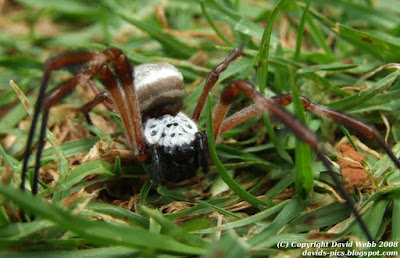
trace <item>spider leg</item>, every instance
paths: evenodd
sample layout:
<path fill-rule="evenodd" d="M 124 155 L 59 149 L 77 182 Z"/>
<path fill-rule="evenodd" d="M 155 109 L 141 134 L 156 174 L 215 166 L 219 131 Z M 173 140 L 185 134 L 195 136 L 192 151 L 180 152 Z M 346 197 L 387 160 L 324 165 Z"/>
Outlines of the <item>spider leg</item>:
<path fill-rule="evenodd" d="M 298 138 L 310 145 L 315 151 L 317 155 L 322 161 L 333 181 L 337 186 L 340 193 L 345 200 L 359 224 L 359 225 L 370 241 L 374 241 L 361 217 L 354 205 L 353 201 L 341 183 L 337 174 L 333 170 L 329 161 L 326 157 L 322 148 L 319 144 L 317 136 L 311 131 L 294 116 L 285 110 L 273 100 L 266 98 L 260 93 L 255 88 L 252 84 L 244 80 L 237 80 L 232 83 L 225 89 L 217 106 L 214 112 L 213 118 L 214 132 L 217 137 L 221 132 L 221 125 L 231 104 L 241 91 L 254 101 L 256 106 L 247 109 L 245 113 L 242 113 L 244 117 L 251 117 L 252 114 L 257 114 L 259 111 L 271 113 L 292 130 Z M 235 120 L 231 120 L 231 123 L 239 121 L 239 117 Z M 225 128 L 229 127 L 225 124 Z"/>
<path fill-rule="evenodd" d="M 122 103 L 127 103 L 128 108 L 124 108 L 127 112 L 129 119 L 123 121 L 128 132 L 131 131 L 130 136 L 128 134 L 128 140 L 138 159 L 142 161 L 147 159 L 147 157 L 144 140 L 142 135 L 142 131 L 140 111 L 134 88 L 133 70 L 125 55 L 121 50 L 115 48 L 111 48 L 101 52 L 91 52 L 73 53 L 61 55 L 48 60 L 46 63 L 42 83 L 39 92 L 38 100 L 35 106 L 35 110 L 42 110 L 43 100 L 49 79 L 52 72 L 67 66 L 85 63 L 89 66 L 95 66 L 110 62 L 114 64 L 116 72 L 121 82 L 124 100 L 123 102 L 117 103 L 117 105 L 125 105 Z M 32 120 L 32 127 L 28 139 L 27 150 L 31 150 L 33 135 L 35 129 L 32 130 L 37 124 L 39 113 L 37 113 Z M 98 92 L 94 83 L 91 79 L 88 83 L 90 87 L 95 93 Z M 29 153 L 25 153 L 25 158 L 29 157 Z"/>
<path fill-rule="evenodd" d="M 313 103 L 308 99 L 302 96 L 301 99 L 304 109 L 319 116 L 335 120 L 358 131 L 366 137 L 375 139 L 385 151 L 391 159 L 396 166 L 400 169 L 400 162 L 398 158 L 396 158 L 394 154 L 374 126 L 365 123 L 355 118 L 350 116 L 326 107 Z M 273 98 L 276 103 L 283 105 L 289 105 L 292 101 L 292 96 L 289 94 L 283 94 L 285 95 L 280 95 Z"/>
<path fill-rule="evenodd" d="M 36 161 L 34 171 L 34 175 L 32 188 L 32 192 L 35 196 L 38 190 L 38 181 L 40 165 L 41 157 L 44 146 L 46 129 L 49 113 L 50 108 L 56 103 L 64 97 L 70 92 L 78 85 L 86 82 L 95 76 L 100 68 L 101 67 L 97 66 L 88 69 L 83 72 L 82 73 L 63 83 L 58 87 L 53 90 L 40 101 L 42 106 L 42 119 L 38 144 L 38 150 L 36 156 Z M 21 185 L 21 189 L 24 189 L 24 186 L 26 178 L 26 170 L 23 170 L 22 174 Z M 39 115 L 40 111 L 35 109 L 34 117 Z M 24 168 L 26 169 L 28 161 L 26 158 L 24 161 Z M 32 121 L 32 125 L 30 133 L 34 131 L 35 127 Z M 28 145 L 33 143 L 28 140 Z M 28 148 L 25 153 L 29 152 Z"/>
<path fill-rule="evenodd" d="M 256 105 L 258 104 L 253 104 L 241 110 L 227 118 L 222 121 L 220 127 L 219 131 L 216 135 L 216 139 L 225 132 L 239 124 L 244 122 L 252 117 L 253 117 L 262 113 L 263 113 L 263 110 Z"/>
<path fill-rule="evenodd" d="M 119 110 L 127 111 L 123 119 L 127 131 L 128 137 L 131 147 L 136 153 L 139 159 L 143 160 L 147 158 L 144 141 L 142 134 L 142 128 L 139 108 L 134 90 L 133 77 L 132 69 L 125 55 L 119 49 L 109 49 L 102 52 L 92 52 L 76 53 L 61 55 L 48 60 L 45 65 L 44 73 L 39 93 L 38 100 L 35 105 L 35 111 L 32 120 L 30 131 L 28 137 L 27 146 L 24 155 L 24 160 L 22 172 L 21 185 L 21 189 L 24 189 L 24 185 L 26 178 L 26 174 L 30 152 L 37 123 L 39 119 L 39 115 L 43 108 L 46 89 L 52 72 L 70 65 L 85 63 L 91 66 L 95 67 L 107 62 L 113 62 L 122 85 L 122 90 L 117 87 L 112 87 L 116 93 L 111 95 L 117 95 Z M 63 90 L 59 90 L 59 97 L 50 101 L 55 102 L 76 86 L 70 88 L 63 86 Z M 82 83 L 84 81 L 96 92 L 96 88 L 91 78 L 79 81 Z M 108 78 L 102 78 L 107 81 L 116 80 L 108 74 Z M 128 107 L 124 107 L 124 103 L 128 103 Z M 117 98 L 113 96 L 114 100 Z"/>
<path fill-rule="evenodd" d="M 89 88 L 94 92 L 96 96 L 103 93 L 100 90 L 97 86 L 93 80 L 89 80 L 87 84 L 88 84 Z M 102 104 L 110 111 L 114 110 L 114 105 L 112 99 L 113 98 L 106 98 Z M 94 108 L 93 106 L 92 110 Z"/>
<path fill-rule="evenodd" d="M 36 195 L 38 191 L 39 172 L 40 166 L 41 157 L 44 146 L 46 134 L 46 127 L 49 116 L 49 112 L 50 108 L 62 98 L 66 96 L 72 89 L 81 83 L 84 83 L 95 76 L 99 67 L 93 67 L 86 70 L 80 74 L 65 82 L 60 86 L 56 88 L 43 98 L 38 100 L 35 106 L 35 111 L 33 117 L 32 123 L 28 139 L 27 148 L 25 151 L 22 174 L 21 179 L 21 184 L 20 186 L 21 190 L 25 190 L 25 185 L 26 177 L 30 146 L 32 145 L 33 136 L 36 128 L 36 124 L 38 121 L 40 111 L 43 109 L 42 116 L 42 120 L 41 124 L 38 144 L 38 148 L 36 156 L 32 186 L 32 194 Z M 23 221 L 28 221 L 25 214 L 22 210 L 20 214 Z M 42 90 L 46 85 L 40 89 L 44 95 L 44 90 Z M 32 215 L 31 220 L 35 219 Z M 40 109 L 36 108 L 40 107 Z"/>
<path fill-rule="evenodd" d="M 314 103 L 305 97 L 300 97 L 304 110 L 315 114 L 322 117 L 331 119 L 354 129 L 362 134 L 366 137 L 375 139 L 380 145 L 391 159 L 396 166 L 400 169 L 400 162 L 378 132 L 374 126 L 365 123 L 358 119 L 342 113 Z M 226 131 L 254 116 L 262 113 L 263 111 L 260 107 L 254 104 L 236 113 L 223 121 L 217 137 Z M 272 97 L 272 100 L 283 107 L 292 103 L 292 95 L 288 94 L 283 94 Z"/>
<path fill-rule="evenodd" d="M 110 93 L 113 99 L 117 109 L 122 119 L 127 137 L 130 144 L 130 148 L 134 151 L 136 156 L 138 160 L 143 161 L 147 160 L 147 154 L 142 132 L 142 122 L 141 118 L 138 104 L 136 100 L 136 96 L 134 92 L 133 86 L 125 86 L 121 89 L 119 86 L 110 69 L 107 65 L 103 65 L 102 69 L 100 70 L 98 75 L 105 86 Z M 135 103 L 136 101 L 137 106 L 131 106 L 130 103 Z M 127 88 L 132 90 L 133 92 L 127 93 Z M 121 78 L 123 85 L 126 85 L 124 81 L 123 82 Z M 138 111 L 136 113 L 136 107 Z M 133 93 L 134 97 L 131 96 Z"/>
<path fill-rule="evenodd" d="M 89 113 L 94 107 L 102 103 L 105 104 L 109 105 L 109 103 L 105 101 L 112 101 L 110 94 L 106 92 L 101 92 L 96 95 L 94 99 L 90 101 L 83 106 L 81 107 L 81 111 L 84 115 L 86 119 L 89 124 L 92 124 L 91 117 L 90 119 Z"/>
<path fill-rule="evenodd" d="M 82 76 L 93 77 L 95 73 L 94 68 L 86 71 L 87 72 L 76 76 L 75 78 L 68 81 L 63 84 L 62 89 L 58 88 L 49 93 L 49 95 L 45 96 L 45 92 L 48 80 L 48 72 L 46 71 L 41 87 L 40 87 L 38 100 L 35 105 L 35 111 L 33 115 L 31 127 L 29 133 L 27 145 L 25 152 L 22 172 L 21 183 L 21 189 L 23 190 L 25 187 L 26 173 L 28 166 L 29 153 L 32 146 L 33 138 L 36 129 L 36 125 L 39 119 L 39 115 L 44 106 L 49 107 L 56 102 L 57 102 L 57 98 L 60 98 L 71 90 L 71 84 L 73 87 L 76 81 L 82 80 Z M 40 133 L 41 137 L 39 137 L 39 148 L 36 160 L 40 160 L 43 146 L 42 140 L 44 143 L 44 132 Z M 42 123 L 41 131 L 45 131 L 46 126 L 42 125 L 47 123 L 48 113 L 48 109 L 43 109 L 47 111 L 43 113 Z M 34 178 L 37 177 L 36 175 L 39 168 L 35 168 L 35 173 Z M 32 192 L 36 193 L 37 192 L 32 189 Z M 40 166 L 37 163 L 36 166 Z M 35 183 L 38 180 L 34 180 Z"/>
<path fill-rule="evenodd" d="M 133 69 L 130 64 L 125 54 L 121 51 L 117 49 L 111 49 L 104 51 L 109 55 L 113 57 L 116 70 L 116 72 L 121 82 L 123 89 L 124 101 L 123 103 L 115 102 L 119 110 L 121 105 L 125 105 L 128 112 L 129 119 L 123 123 L 127 131 L 133 131 L 134 137 L 130 139 L 130 147 L 135 151 L 135 155 L 138 160 L 143 162 L 143 161 L 147 160 L 146 146 L 145 145 L 142 129 L 142 120 L 138 100 L 136 95 L 134 86 Z M 119 87 L 117 91 L 121 91 Z M 113 95 L 111 91 L 109 92 Z"/>
<path fill-rule="evenodd" d="M 192 117 L 196 123 L 199 119 L 200 115 L 205 104 L 208 94 L 217 81 L 219 77 L 220 74 L 224 71 L 225 71 L 229 64 L 243 54 L 243 45 L 240 45 L 242 46 L 236 48 L 230 53 L 226 59 L 210 72 L 206 81 L 205 84 L 204 88 L 200 97 L 197 104 Z"/>
<path fill-rule="evenodd" d="M 271 113 L 279 119 L 286 125 L 294 131 L 299 138 L 310 145 L 315 149 L 319 149 L 319 144 L 317 136 L 313 133 L 291 114 L 284 110 L 272 100 L 266 98 L 258 92 L 252 84 L 244 80 L 238 80 L 233 82 L 227 87 L 225 89 L 221 96 L 221 98 L 215 109 L 213 116 L 213 121 L 215 137 L 220 136 L 221 127 L 222 123 L 231 104 L 241 91 L 254 101 L 257 107 L 252 110 L 246 110 L 250 113 L 256 113 L 258 109 L 263 111 L 267 111 Z M 226 129 L 229 125 L 225 125 Z"/>
<path fill-rule="evenodd" d="M 142 124 L 139 106 L 137 100 L 134 88 L 133 71 L 125 55 L 119 49 L 109 49 L 102 52 L 71 54 L 59 56 L 49 60 L 46 63 L 43 78 L 39 92 L 38 100 L 35 105 L 35 110 L 33 115 L 26 148 L 24 156 L 20 188 L 24 191 L 29 158 L 37 123 L 39 120 L 39 114 L 43 111 L 38 148 L 36 159 L 32 189 L 32 193 L 36 195 L 38 188 L 38 180 L 41 156 L 43 150 L 45 138 L 45 132 L 50 108 L 74 89 L 78 85 L 88 83 L 92 80 L 94 76 L 98 75 L 111 94 L 123 121 L 131 148 L 135 153 L 138 160 L 143 161 L 147 160 L 147 154 L 142 132 Z M 85 62 L 89 62 L 90 67 L 63 83 L 46 95 L 45 93 L 50 78 L 51 72 L 69 65 Z M 121 86 L 119 86 L 111 71 L 107 65 L 101 65 L 110 61 L 114 64 L 116 72 L 121 82 Z M 26 220 L 25 214 L 22 215 L 23 220 Z"/>

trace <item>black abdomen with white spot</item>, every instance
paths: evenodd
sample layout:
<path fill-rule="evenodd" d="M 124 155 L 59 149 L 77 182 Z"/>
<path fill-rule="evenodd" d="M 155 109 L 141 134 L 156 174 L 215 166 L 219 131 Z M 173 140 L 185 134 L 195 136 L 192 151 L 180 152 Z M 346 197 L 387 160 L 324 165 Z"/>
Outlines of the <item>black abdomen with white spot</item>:
<path fill-rule="evenodd" d="M 152 154 L 153 164 L 158 164 L 154 168 L 154 179 L 155 184 L 159 183 L 163 178 L 169 181 L 175 182 L 195 176 L 197 170 L 201 165 L 205 171 L 208 169 L 204 145 L 204 138 L 202 133 L 198 131 L 196 124 L 182 112 L 180 112 L 174 116 L 169 114 L 147 120 L 144 125 L 144 132 L 145 140 Z"/>
<path fill-rule="evenodd" d="M 138 65 L 134 71 L 135 82 L 135 86 L 140 106 L 141 113 L 143 120 L 143 132 L 146 145 L 151 155 L 154 170 L 153 177 L 153 186 L 157 186 L 163 179 L 169 181 L 175 182 L 194 177 L 200 165 L 206 173 L 208 166 L 206 157 L 205 138 L 202 133 L 198 131 L 197 125 L 188 117 L 180 111 L 183 101 L 183 78 L 179 71 L 172 65 L 164 63 Z"/>

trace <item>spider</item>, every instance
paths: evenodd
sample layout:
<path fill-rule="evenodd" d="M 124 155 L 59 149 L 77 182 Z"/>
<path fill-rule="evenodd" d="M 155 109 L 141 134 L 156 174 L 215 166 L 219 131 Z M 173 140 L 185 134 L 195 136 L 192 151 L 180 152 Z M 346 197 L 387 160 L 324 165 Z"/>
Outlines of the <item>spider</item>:
<path fill-rule="evenodd" d="M 38 190 L 38 179 L 41 157 L 45 139 L 45 130 L 49 116 L 49 109 L 79 85 L 88 84 L 97 95 L 95 99 L 83 106 L 82 110 L 88 119 L 88 113 L 94 106 L 103 103 L 111 110 L 110 100 L 116 108 L 124 126 L 129 146 L 138 161 L 151 163 L 153 167 L 152 183 L 155 187 L 164 180 L 175 182 L 194 177 L 200 166 L 206 173 L 208 169 L 207 154 L 207 143 L 204 132 L 200 131 L 196 125 L 206 101 L 208 94 L 228 65 L 244 53 L 241 46 L 233 50 L 224 61 L 210 72 L 191 119 L 182 112 L 183 92 L 183 76 L 175 67 L 167 63 L 142 64 L 133 68 L 126 56 L 121 50 L 113 48 L 100 52 L 74 53 L 57 56 L 47 61 L 45 65 L 43 78 L 35 108 L 24 157 L 21 184 L 21 189 L 25 189 L 25 184 L 29 157 L 40 112 L 42 117 L 32 188 L 32 193 L 36 194 Z M 213 127 L 215 139 L 231 128 L 262 112 L 269 112 L 280 120 L 294 132 L 296 136 L 311 146 L 322 161 L 368 238 L 373 239 L 354 206 L 352 200 L 344 189 L 337 175 L 332 169 L 329 161 L 326 157 L 316 135 L 291 114 L 281 107 L 292 103 L 292 96 L 288 94 L 275 96 L 270 99 L 260 94 L 250 82 L 243 80 L 237 80 L 230 83 L 222 93 L 213 115 Z M 381 137 L 377 130 L 361 121 L 314 103 L 302 96 L 301 101 L 305 110 L 320 116 L 332 119 L 355 129 L 364 135 L 376 139 L 399 169 L 400 163 Z M 52 71 L 73 65 L 87 64 L 85 69 L 46 94 L 46 90 Z M 241 91 L 256 103 L 225 119 L 228 109 Z M 110 94 L 100 92 L 93 80 L 96 75 Z"/>

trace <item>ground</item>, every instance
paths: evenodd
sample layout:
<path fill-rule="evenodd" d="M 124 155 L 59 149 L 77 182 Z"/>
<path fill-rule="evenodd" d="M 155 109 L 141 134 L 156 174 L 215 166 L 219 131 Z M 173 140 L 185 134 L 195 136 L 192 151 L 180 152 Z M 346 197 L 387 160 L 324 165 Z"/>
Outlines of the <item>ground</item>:
<path fill-rule="evenodd" d="M 234 47 L 244 44 L 244 54 L 222 74 L 200 118 L 198 126 L 201 131 L 210 128 L 211 113 L 224 87 L 236 79 L 246 79 L 268 98 L 282 93 L 301 94 L 314 102 L 351 115 L 376 127 L 396 156 L 400 155 L 398 141 L 400 136 L 398 98 L 400 87 L 398 58 L 400 54 L 399 23 L 400 5 L 394 1 L 341 1 L 329 2 L 307 1 L 168 1 L 33 1 L 19 0 L 15 1 L 0 1 L 0 42 L 0 253 L 5 256 L 12 253 L 29 257 L 62 254 L 71 256 L 96 255 L 108 256 L 201 255 L 205 257 L 237 257 L 263 255 L 300 255 L 305 251 L 343 251 L 349 249 L 359 251 L 359 247 L 307 247 L 291 243 L 366 243 L 367 237 L 359 227 L 320 159 L 275 117 L 259 115 L 224 133 L 216 143 L 209 141 L 210 155 L 210 171 L 206 174 L 199 170 L 196 177 L 177 183 L 165 183 L 153 190 L 147 175 L 152 169 L 150 165 L 138 162 L 129 148 L 118 113 L 112 112 L 100 105 L 90 114 L 93 125 L 87 123 L 79 108 L 94 97 L 87 85 L 82 85 L 51 110 L 48 140 L 42 161 L 38 198 L 31 197 L 29 189 L 23 193 L 18 190 L 23 157 L 31 121 L 29 115 L 36 100 L 45 60 L 58 54 L 80 51 L 100 51 L 112 47 L 120 48 L 134 65 L 163 61 L 175 65 L 183 75 L 185 83 L 184 112 L 191 117 L 208 73 L 227 56 Z M 374 239 L 383 243 L 379 251 L 393 250 L 400 236 L 399 172 L 381 147 L 373 140 L 350 128 L 302 111 L 290 104 L 286 109 L 296 115 L 318 136 L 327 158 L 340 176 Z M 62 70 L 52 76 L 50 88 L 71 77 L 70 70 Z M 253 103 L 246 96 L 240 95 L 227 115 Z M 20 208 L 37 217 L 34 221 L 21 223 Z M 353 179 L 346 177 L 349 169 Z M 30 168 L 35 164 L 31 156 Z"/>

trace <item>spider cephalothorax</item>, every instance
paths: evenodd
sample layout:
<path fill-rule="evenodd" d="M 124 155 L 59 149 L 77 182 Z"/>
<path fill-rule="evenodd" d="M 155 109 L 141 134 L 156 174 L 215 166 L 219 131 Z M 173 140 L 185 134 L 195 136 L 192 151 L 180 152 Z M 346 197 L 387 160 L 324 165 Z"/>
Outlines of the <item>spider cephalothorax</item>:
<path fill-rule="evenodd" d="M 208 167 L 206 157 L 206 143 L 204 135 L 196 126 L 208 95 L 212 88 L 218 80 L 220 74 L 226 69 L 228 65 L 243 53 L 241 48 L 235 48 L 229 56 L 209 74 L 191 119 L 181 112 L 184 92 L 182 74 L 173 66 L 166 63 L 144 64 L 133 69 L 125 54 L 118 49 L 113 48 L 100 52 L 78 53 L 58 56 L 47 61 L 27 143 L 22 172 L 21 189 L 25 189 L 25 182 L 29 158 L 36 126 L 39 120 L 39 114 L 43 113 L 38 144 L 32 189 L 34 195 L 38 190 L 38 178 L 42 151 L 44 146 L 46 127 L 49 114 L 49 109 L 77 86 L 83 84 L 88 84 L 97 95 L 95 99 L 84 106 L 81 110 L 86 114 L 96 105 L 108 100 L 106 106 L 110 109 L 109 103 L 113 103 L 118 111 L 125 129 L 128 143 L 138 161 L 153 163 L 153 184 L 157 185 L 163 180 L 175 182 L 184 179 L 193 177 L 200 166 L 206 171 Z M 270 99 L 259 93 L 251 83 L 244 80 L 236 80 L 227 86 L 215 108 L 212 120 L 214 132 L 214 140 L 218 138 L 222 133 L 254 116 L 268 111 L 290 128 L 302 140 L 307 143 L 315 150 L 317 157 L 321 160 L 367 236 L 372 240 L 368 230 L 354 206 L 352 200 L 344 189 L 319 143 L 317 136 L 296 118 L 281 107 L 292 103 L 291 94 L 278 95 Z M 305 111 L 334 120 L 351 127 L 368 137 L 373 137 L 384 149 L 399 169 L 400 163 L 374 127 L 336 111 L 313 103 L 304 97 L 299 97 Z M 82 63 L 87 63 L 88 67 L 46 95 L 46 88 L 52 71 Z M 225 119 L 227 112 L 233 101 L 241 91 L 256 103 Z M 111 98 L 99 90 L 92 79 L 97 75 L 109 93 Z M 114 69 L 109 68 L 111 62 Z"/>
<path fill-rule="evenodd" d="M 153 117 L 151 118 L 159 117 L 165 114 L 177 114 L 182 109 L 183 103 L 184 89 L 183 76 L 175 66 L 164 62 L 152 63 L 139 65 L 134 68 L 134 85 L 142 118 Z"/>

